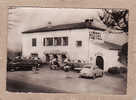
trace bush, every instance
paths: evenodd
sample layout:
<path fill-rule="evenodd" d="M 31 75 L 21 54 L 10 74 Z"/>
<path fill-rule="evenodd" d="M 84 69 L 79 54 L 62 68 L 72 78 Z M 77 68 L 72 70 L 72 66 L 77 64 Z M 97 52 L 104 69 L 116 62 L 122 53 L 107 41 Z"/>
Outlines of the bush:
<path fill-rule="evenodd" d="M 120 67 L 120 73 L 127 73 L 127 68 L 125 67 Z"/>
<path fill-rule="evenodd" d="M 127 73 L 127 68 L 125 67 L 111 67 L 113 68 L 109 68 L 108 71 L 109 73 L 113 74 L 126 73 Z"/>
<path fill-rule="evenodd" d="M 118 67 L 111 67 L 113 68 L 109 68 L 108 71 L 109 73 L 114 74 L 119 74 L 120 72 L 120 68 Z"/>

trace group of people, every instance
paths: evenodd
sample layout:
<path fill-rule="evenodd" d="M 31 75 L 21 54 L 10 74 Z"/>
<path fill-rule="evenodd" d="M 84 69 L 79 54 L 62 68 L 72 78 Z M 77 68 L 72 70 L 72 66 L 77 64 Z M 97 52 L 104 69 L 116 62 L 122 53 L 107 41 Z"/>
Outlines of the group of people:
<path fill-rule="evenodd" d="M 58 69 L 60 66 L 57 60 L 57 58 L 54 58 L 50 60 L 50 69 Z"/>
<path fill-rule="evenodd" d="M 64 63 L 62 65 L 58 62 L 57 58 L 54 58 L 50 60 L 50 68 L 53 69 L 59 69 L 63 68 L 64 70 L 67 69 L 68 69 L 70 61 L 68 58 L 67 59 L 66 57 L 62 63 Z"/>

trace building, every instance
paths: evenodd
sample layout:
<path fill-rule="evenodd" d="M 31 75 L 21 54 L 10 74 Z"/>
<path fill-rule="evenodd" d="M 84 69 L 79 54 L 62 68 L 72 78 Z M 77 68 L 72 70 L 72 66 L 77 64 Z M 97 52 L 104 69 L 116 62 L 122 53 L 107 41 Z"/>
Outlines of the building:
<path fill-rule="evenodd" d="M 113 43 L 114 39 L 118 37 L 120 40 L 121 38 L 124 43 L 126 40 L 126 36 L 125 36 L 121 34 L 107 33 L 106 29 L 98 27 L 93 25 L 93 20 L 85 20 L 85 22 L 76 23 L 70 24 L 51 26 L 50 24 L 48 27 L 39 28 L 26 31 L 23 32 L 22 45 L 22 54 L 24 57 L 35 56 L 39 56 L 42 60 L 44 62 L 49 62 L 53 57 L 57 57 L 59 62 L 61 62 L 67 57 L 72 61 L 78 61 L 95 64 L 99 66 L 102 69 L 106 71 L 109 67 L 117 66 L 118 62 L 118 52 L 121 47 L 121 46 Z M 112 39 L 106 38 L 108 37 L 113 37 L 113 42 L 108 42 Z"/>

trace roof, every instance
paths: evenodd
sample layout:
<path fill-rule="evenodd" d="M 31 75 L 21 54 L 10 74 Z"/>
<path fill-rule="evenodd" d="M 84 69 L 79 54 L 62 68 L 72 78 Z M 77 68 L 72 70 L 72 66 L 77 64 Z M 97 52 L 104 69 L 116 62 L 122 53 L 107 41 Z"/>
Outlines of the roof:
<path fill-rule="evenodd" d="M 47 27 L 45 27 L 34 29 L 28 30 L 21 33 L 25 34 L 32 33 L 45 32 L 54 31 L 67 30 L 80 29 L 85 29 L 85 28 L 97 30 L 105 31 L 105 29 L 104 28 L 96 27 L 96 26 L 91 24 L 87 24 L 87 22 L 79 22 L 81 23 L 77 23 L 67 24 L 59 25 Z"/>
<path fill-rule="evenodd" d="M 124 44 L 128 41 L 128 35 L 125 33 L 117 32 L 119 33 L 113 32 L 115 33 L 108 33 L 104 32 L 106 33 L 103 35 L 103 40 L 107 42 L 111 43 L 122 46 Z"/>
<path fill-rule="evenodd" d="M 98 45 L 103 48 L 110 50 L 119 50 L 123 47 L 122 46 L 112 43 L 105 41 L 103 42 L 105 43 L 98 44 L 100 43 L 96 43 L 94 44 Z"/>

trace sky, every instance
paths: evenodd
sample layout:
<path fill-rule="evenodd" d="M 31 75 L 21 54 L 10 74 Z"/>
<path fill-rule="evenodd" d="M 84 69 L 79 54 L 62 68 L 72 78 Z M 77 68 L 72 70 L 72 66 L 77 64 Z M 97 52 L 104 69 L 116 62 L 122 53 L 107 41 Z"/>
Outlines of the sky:
<path fill-rule="evenodd" d="M 22 32 L 30 29 L 34 29 L 36 28 L 48 26 L 49 21 L 50 23 L 51 21 L 52 25 L 67 24 L 71 23 L 82 22 L 86 19 L 88 18 L 92 18 L 98 20 L 99 20 L 99 14 L 102 12 L 101 9 L 79 9 L 61 8 L 40 8 L 22 7 L 16 7 L 18 8 L 10 9 L 9 8 L 8 21 L 8 49 L 11 50 L 16 51 L 20 51 L 21 49 L 22 39 L 21 41 L 22 36 Z"/>

